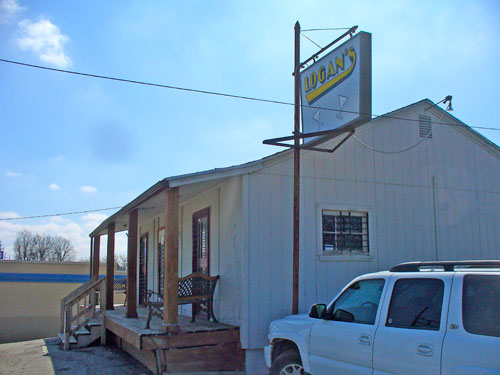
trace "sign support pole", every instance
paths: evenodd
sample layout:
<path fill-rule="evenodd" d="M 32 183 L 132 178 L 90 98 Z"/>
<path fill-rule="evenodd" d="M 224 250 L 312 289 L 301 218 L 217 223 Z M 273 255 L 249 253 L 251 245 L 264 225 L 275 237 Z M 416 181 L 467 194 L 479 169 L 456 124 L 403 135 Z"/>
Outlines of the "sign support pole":
<path fill-rule="evenodd" d="M 348 135 L 331 150 L 307 145 L 301 145 L 301 139 L 306 138 L 324 136 L 328 135 L 333 136 L 339 135 L 345 132 L 345 130 L 341 131 L 332 130 L 311 132 L 306 134 L 301 132 L 301 92 L 300 71 L 306 63 L 312 60 L 316 60 L 320 54 L 348 35 L 352 35 L 356 30 L 357 26 L 352 27 L 348 31 L 302 63 L 300 61 L 300 36 L 301 28 L 299 22 L 297 21 L 294 28 L 295 34 L 294 74 L 294 130 L 292 136 L 281 137 L 265 140 L 262 143 L 278 146 L 293 148 L 294 151 L 293 156 L 293 258 L 292 281 L 292 314 L 298 314 L 299 310 L 299 293 L 300 227 L 300 150 L 303 148 L 314 151 L 318 151 L 332 153 L 338 149 L 347 139 L 353 135 L 354 129 L 348 129 Z M 293 140 L 293 145 L 285 142 Z M 371 113 L 371 106 L 370 109 L 367 113 Z M 368 86 L 371 87 L 371 80 Z"/>
<path fill-rule="evenodd" d="M 293 213 L 293 299 L 292 314 L 298 314 L 299 278 L 299 251 L 300 239 L 299 235 L 300 223 L 300 23 L 297 21 L 294 28 L 295 32 L 294 88 L 294 148 L 294 190 Z"/>

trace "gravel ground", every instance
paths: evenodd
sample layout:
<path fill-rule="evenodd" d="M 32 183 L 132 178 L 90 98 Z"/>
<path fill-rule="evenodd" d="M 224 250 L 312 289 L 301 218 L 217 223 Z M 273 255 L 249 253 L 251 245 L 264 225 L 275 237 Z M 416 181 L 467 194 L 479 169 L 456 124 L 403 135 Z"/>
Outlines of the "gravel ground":
<path fill-rule="evenodd" d="M 14 343 L 0 344 L 0 375 L 29 375 L 33 374 L 40 375 L 91 375 L 95 374 L 110 375 L 118 374 L 123 375 L 151 375 L 150 371 L 140 363 L 121 350 L 111 347 L 94 346 L 86 348 L 63 351 L 60 347 L 58 338 L 52 338 Z"/>

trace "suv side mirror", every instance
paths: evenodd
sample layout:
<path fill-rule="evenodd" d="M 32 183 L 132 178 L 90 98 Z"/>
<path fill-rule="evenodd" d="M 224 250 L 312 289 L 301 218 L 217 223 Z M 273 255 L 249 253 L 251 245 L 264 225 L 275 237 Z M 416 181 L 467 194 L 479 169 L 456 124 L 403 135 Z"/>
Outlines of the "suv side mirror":
<path fill-rule="evenodd" d="M 311 308 L 309 313 L 309 317 L 317 319 L 321 319 L 324 317 L 326 310 L 326 305 L 324 304 L 314 304 Z"/>

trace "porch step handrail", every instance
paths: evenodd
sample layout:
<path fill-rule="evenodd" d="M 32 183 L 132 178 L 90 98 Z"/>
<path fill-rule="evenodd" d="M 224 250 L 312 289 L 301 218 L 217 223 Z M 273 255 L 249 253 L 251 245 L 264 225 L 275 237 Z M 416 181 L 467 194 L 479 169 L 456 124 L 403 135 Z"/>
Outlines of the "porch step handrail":
<path fill-rule="evenodd" d="M 106 312 L 105 306 L 106 294 L 106 277 L 99 278 L 95 276 L 79 287 L 70 293 L 61 300 L 61 332 L 64 338 L 64 351 L 70 348 L 70 339 L 76 332 L 98 316 L 97 306 L 99 305 L 101 325 L 101 344 L 105 339 L 105 335 L 104 320 Z"/>
<path fill-rule="evenodd" d="M 69 304 L 76 300 L 77 299 L 83 294 L 92 289 L 98 284 L 102 282 L 102 277 L 101 279 L 97 279 L 97 277 L 94 277 L 88 281 L 79 288 L 76 290 L 72 292 L 62 299 L 66 303 L 64 304 Z"/>

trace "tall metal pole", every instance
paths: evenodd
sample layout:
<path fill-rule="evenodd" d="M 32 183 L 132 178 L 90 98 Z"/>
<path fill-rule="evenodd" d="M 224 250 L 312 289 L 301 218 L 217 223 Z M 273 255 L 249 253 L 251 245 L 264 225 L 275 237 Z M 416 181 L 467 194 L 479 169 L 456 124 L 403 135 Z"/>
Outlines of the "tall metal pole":
<path fill-rule="evenodd" d="M 300 206 L 300 125 L 300 48 L 300 25 L 298 20 L 295 25 L 295 39 L 294 80 L 294 139 L 294 191 L 293 214 L 293 299 L 292 314 L 298 314 L 299 279 L 299 242 Z"/>

